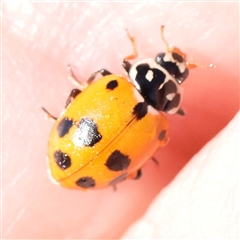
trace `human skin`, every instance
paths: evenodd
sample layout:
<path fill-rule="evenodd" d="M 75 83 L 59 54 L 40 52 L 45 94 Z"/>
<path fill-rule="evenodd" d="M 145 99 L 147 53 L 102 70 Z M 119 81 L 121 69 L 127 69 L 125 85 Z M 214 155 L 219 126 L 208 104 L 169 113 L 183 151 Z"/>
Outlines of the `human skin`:
<path fill-rule="evenodd" d="M 239 190 L 238 180 L 239 156 L 239 118 L 235 118 L 220 134 L 216 135 L 233 119 L 239 109 L 239 20 L 238 3 L 96 3 L 34 3 L 8 2 L 2 4 L 2 61 L 2 104 L 3 110 L 2 125 L 2 239 L 118 239 L 137 220 L 144 216 L 141 222 L 124 235 L 125 238 L 191 238 L 238 238 Z M 53 123 L 45 119 L 40 107 L 44 106 L 54 115 L 58 116 L 63 108 L 67 97 L 73 86 L 67 79 L 67 65 L 71 63 L 79 80 L 83 82 L 96 70 L 103 67 L 115 73 L 125 75 L 121 64 L 124 57 L 133 51 L 124 29 L 127 28 L 136 39 L 140 57 L 154 57 L 158 52 L 165 51 L 165 46 L 160 37 L 160 25 L 165 25 L 165 37 L 172 44 L 180 48 L 200 64 L 207 65 L 213 62 L 217 68 L 200 68 L 191 70 L 189 78 L 183 83 L 184 97 L 182 105 L 186 113 L 184 117 L 166 115 L 170 123 L 170 141 L 167 146 L 158 150 L 154 156 L 160 162 L 158 167 L 150 160 L 143 168 L 143 177 L 137 181 L 126 181 L 118 185 L 115 193 L 112 188 L 85 192 L 65 189 L 53 184 L 48 180 L 46 158 L 48 137 Z"/>

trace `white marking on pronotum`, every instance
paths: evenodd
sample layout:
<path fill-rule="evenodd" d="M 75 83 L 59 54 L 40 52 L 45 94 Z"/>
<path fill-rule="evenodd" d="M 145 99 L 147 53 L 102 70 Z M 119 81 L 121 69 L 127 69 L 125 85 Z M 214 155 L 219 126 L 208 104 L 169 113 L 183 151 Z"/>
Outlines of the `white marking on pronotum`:
<path fill-rule="evenodd" d="M 170 102 L 176 95 L 176 93 L 171 93 L 167 95 L 166 97 Z"/>
<path fill-rule="evenodd" d="M 147 76 L 145 76 L 148 81 L 151 82 L 153 78 L 153 71 L 151 70 L 149 70 L 146 75 Z"/>

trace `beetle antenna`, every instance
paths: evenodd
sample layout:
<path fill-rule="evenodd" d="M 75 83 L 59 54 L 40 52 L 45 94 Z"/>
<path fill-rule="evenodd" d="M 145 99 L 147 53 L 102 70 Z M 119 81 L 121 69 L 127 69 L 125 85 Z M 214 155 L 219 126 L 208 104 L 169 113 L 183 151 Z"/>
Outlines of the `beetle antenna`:
<path fill-rule="evenodd" d="M 164 36 L 164 30 L 165 26 L 163 24 L 161 27 L 161 37 L 167 48 L 168 50 L 170 47 L 170 46 L 166 40 Z"/>

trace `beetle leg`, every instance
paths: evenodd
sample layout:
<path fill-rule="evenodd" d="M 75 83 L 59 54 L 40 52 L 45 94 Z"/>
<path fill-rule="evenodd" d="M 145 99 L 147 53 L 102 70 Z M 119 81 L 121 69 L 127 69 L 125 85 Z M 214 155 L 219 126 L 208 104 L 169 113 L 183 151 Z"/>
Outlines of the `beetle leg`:
<path fill-rule="evenodd" d="M 181 108 L 179 108 L 179 109 L 176 113 L 182 116 L 186 115 L 185 114 L 184 110 Z"/>
<path fill-rule="evenodd" d="M 55 121 L 57 120 L 57 117 L 54 116 L 50 113 L 43 107 L 41 108 L 46 114 L 47 118 L 48 118 Z"/>
<path fill-rule="evenodd" d="M 142 172 L 141 169 L 138 169 L 138 170 L 129 174 L 127 178 L 130 179 L 136 180 L 140 178 L 142 176 Z"/>
<path fill-rule="evenodd" d="M 73 99 L 81 93 L 81 90 L 77 89 L 73 89 L 70 93 L 67 99 L 65 108 L 71 103 Z"/>
<path fill-rule="evenodd" d="M 159 166 L 159 162 L 155 157 L 151 157 L 151 160 L 158 166 Z"/>
<path fill-rule="evenodd" d="M 125 57 L 122 64 L 123 68 L 125 69 L 128 74 L 129 72 L 129 71 L 132 65 L 130 65 L 132 64 L 128 61 L 131 60 L 135 59 L 138 55 L 138 53 L 136 43 L 134 37 L 130 35 L 131 34 L 127 31 L 129 30 L 126 30 L 128 38 L 129 38 L 132 44 L 133 49 L 133 53 Z"/>
<path fill-rule="evenodd" d="M 106 76 L 112 74 L 112 73 L 105 69 L 99 69 L 99 70 L 95 72 L 91 75 L 87 81 L 88 84 L 95 80 L 95 79 L 97 75 L 97 74 L 101 74 L 102 76 Z"/>
<path fill-rule="evenodd" d="M 69 73 L 68 78 L 70 81 L 82 91 L 88 86 L 88 83 L 86 82 L 81 83 L 77 78 L 73 71 L 70 64 L 69 66 L 68 64 L 68 69 Z"/>

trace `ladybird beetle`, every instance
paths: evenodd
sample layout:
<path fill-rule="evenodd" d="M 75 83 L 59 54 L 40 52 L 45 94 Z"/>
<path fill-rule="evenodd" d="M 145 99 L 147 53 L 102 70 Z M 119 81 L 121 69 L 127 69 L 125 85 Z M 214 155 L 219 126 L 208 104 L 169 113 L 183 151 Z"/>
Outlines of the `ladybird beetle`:
<path fill-rule="evenodd" d="M 93 74 L 88 80 L 86 86 L 79 85 L 79 89 L 73 89 L 68 97 L 65 110 L 58 119 L 54 117 L 44 109 L 48 116 L 56 120 L 49 138 L 48 149 L 48 159 L 50 171 L 53 178 L 59 185 L 68 188 L 87 190 L 113 186 L 127 178 L 138 179 L 141 175 L 141 169 L 145 162 L 150 159 L 158 148 L 167 144 L 169 136 L 167 119 L 162 112 L 184 115 L 184 111 L 180 108 L 181 98 L 181 89 L 180 84 L 187 78 L 189 69 L 198 65 L 186 61 L 186 55 L 176 48 L 169 45 L 164 38 L 162 25 L 161 30 L 163 40 L 166 44 L 168 50 L 164 53 L 159 53 L 155 59 L 149 58 L 138 61 L 132 65 L 129 61 L 136 58 L 138 54 L 134 38 L 127 32 L 132 44 L 134 52 L 123 59 L 123 66 L 127 73 L 127 77 L 111 73 L 105 69 L 101 69 Z M 98 73 L 103 76 L 95 81 Z M 72 78 L 77 81 L 72 71 L 71 72 Z"/>

